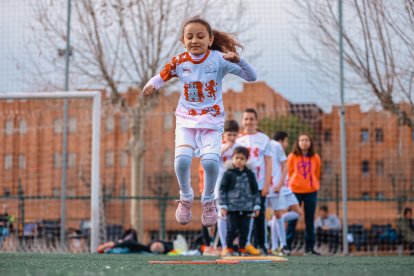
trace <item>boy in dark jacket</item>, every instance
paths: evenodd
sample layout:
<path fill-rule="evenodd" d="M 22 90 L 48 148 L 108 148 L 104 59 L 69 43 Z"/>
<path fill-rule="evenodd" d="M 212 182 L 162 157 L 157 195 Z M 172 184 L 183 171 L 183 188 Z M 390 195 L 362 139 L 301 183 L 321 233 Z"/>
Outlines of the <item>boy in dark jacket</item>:
<path fill-rule="evenodd" d="M 251 218 L 252 214 L 257 217 L 259 215 L 260 207 L 260 196 L 256 179 L 254 173 L 246 167 L 247 160 L 249 156 L 249 152 L 247 148 L 243 147 L 236 147 L 233 152 L 232 158 L 233 168 L 226 171 L 223 177 L 220 188 L 219 201 L 220 206 L 222 206 L 221 212 L 223 217 L 227 217 L 228 228 L 227 235 L 227 247 L 221 255 L 231 255 L 233 252 L 233 241 L 239 231 L 240 234 L 239 241 L 239 252 L 242 256 L 248 254 L 245 248 L 249 229 L 250 216 Z"/>

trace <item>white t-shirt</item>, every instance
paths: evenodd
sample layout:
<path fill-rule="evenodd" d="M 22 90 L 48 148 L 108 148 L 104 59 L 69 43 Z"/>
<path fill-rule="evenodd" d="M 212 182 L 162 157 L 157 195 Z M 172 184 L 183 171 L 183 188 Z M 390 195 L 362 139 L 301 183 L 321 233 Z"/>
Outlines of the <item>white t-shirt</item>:
<path fill-rule="evenodd" d="M 285 152 L 281 144 L 278 142 L 274 140 L 270 140 L 271 151 L 272 155 L 272 179 L 271 186 L 269 190 L 269 195 L 267 196 L 273 196 L 274 194 L 274 189 L 279 182 L 282 176 L 282 166 L 281 164 L 287 160 L 287 157 Z"/>
<path fill-rule="evenodd" d="M 183 89 L 175 112 L 177 119 L 177 127 L 196 128 L 204 128 L 218 130 L 222 130 L 225 116 L 222 98 L 222 79 L 228 73 L 236 75 L 248 81 L 254 81 L 256 78 L 256 74 L 253 68 L 246 62 L 242 58 L 238 64 L 227 61 L 223 57 L 223 53 L 213 50 L 208 50 L 201 59 L 193 59 L 189 52 L 185 52 L 173 58 L 156 77 L 151 80 L 153 85 L 157 90 L 165 82 L 174 77 L 178 77 L 182 84 Z"/>
<path fill-rule="evenodd" d="M 259 190 L 263 190 L 265 179 L 265 156 L 272 157 L 270 143 L 270 138 L 265 134 L 261 132 L 257 132 L 253 134 L 248 134 L 244 133 L 236 139 L 236 143 L 249 149 L 249 161 L 248 159 L 249 166 L 255 174 L 257 181 Z"/>

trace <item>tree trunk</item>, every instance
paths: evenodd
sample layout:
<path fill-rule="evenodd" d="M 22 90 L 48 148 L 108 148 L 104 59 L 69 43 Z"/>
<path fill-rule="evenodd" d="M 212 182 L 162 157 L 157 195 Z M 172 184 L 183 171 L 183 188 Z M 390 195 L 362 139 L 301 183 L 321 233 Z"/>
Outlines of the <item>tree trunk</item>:
<path fill-rule="evenodd" d="M 140 103 L 132 109 L 133 119 L 132 133 L 133 145 L 133 149 L 131 153 L 131 196 L 136 197 L 140 197 L 144 196 L 144 160 L 145 144 L 144 140 L 145 118 L 145 108 L 142 108 Z M 131 218 L 130 218 L 132 227 L 136 230 L 140 239 L 144 238 L 143 200 L 139 199 L 132 199 L 131 204 Z"/>

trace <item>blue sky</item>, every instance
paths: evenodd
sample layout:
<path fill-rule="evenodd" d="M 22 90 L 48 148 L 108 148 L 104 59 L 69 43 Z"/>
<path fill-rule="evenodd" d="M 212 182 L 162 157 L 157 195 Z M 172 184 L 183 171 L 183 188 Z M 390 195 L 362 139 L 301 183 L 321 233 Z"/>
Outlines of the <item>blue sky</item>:
<path fill-rule="evenodd" d="M 242 41 L 248 39 L 249 43 L 245 43 L 245 51 L 242 55 L 250 56 L 254 52 L 260 52 L 260 56 L 250 59 L 252 63 L 259 73 L 258 78 L 266 82 L 275 90 L 291 101 L 296 103 L 307 102 L 315 102 L 325 109 L 329 109 L 331 101 L 326 100 L 326 91 L 340 90 L 336 87 L 324 86 L 316 87 L 312 86 L 309 81 L 312 77 L 311 73 L 297 60 L 293 56 L 300 53 L 293 38 L 293 34 L 298 30 L 298 23 L 289 12 L 291 2 L 278 0 L 245 0 L 247 11 L 248 20 L 254 23 L 240 39 Z M 18 65 L 16 61 L 22 54 L 24 50 L 24 43 L 30 35 L 30 11 L 30 7 L 26 4 L 27 0 L 4 0 L 0 12 L 0 92 L 8 92 L 23 91 L 28 89 L 21 80 L 28 76 L 28 63 L 23 62 Z"/>

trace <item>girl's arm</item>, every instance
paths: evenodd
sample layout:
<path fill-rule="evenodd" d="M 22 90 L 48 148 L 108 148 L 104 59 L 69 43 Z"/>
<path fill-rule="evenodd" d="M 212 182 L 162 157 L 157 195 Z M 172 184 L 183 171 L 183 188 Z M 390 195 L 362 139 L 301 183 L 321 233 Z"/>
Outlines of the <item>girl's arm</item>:
<path fill-rule="evenodd" d="M 178 63 L 178 61 L 177 57 L 173 57 L 171 61 L 165 65 L 165 66 L 161 72 L 153 77 L 148 82 L 144 87 L 142 92 L 145 96 L 149 96 L 153 94 L 160 88 L 170 79 L 178 76 L 176 71 Z"/>
<path fill-rule="evenodd" d="M 236 74 L 240 77 L 247 81 L 252 82 L 250 81 L 255 81 L 257 78 L 256 72 L 254 68 L 246 61 L 244 59 L 240 58 L 240 60 L 237 64 L 239 65 L 241 69 L 240 74 Z"/>
<path fill-rule="evenodd" d="M 258 78 L 254 69 L 248 62 L 241 58 L 240 58 L 238 54 L 233 52 L 228 52 L 222 56 L 228 62 L 226 67 L 227 67 L 225 71 L 238 76 L 247 81 L 254 81 Z"/>
<path fill-rule="evenodd" d="M 160 75 L 161 74 L 157 74 L 157 75 L 150 79 L 144 87 L 142 93 L 143 91 L 144 96 L 149 96 L 155 93 L 156 91 L 157 90 L 163 86 L 165 82 L 164 81 Z"/>

